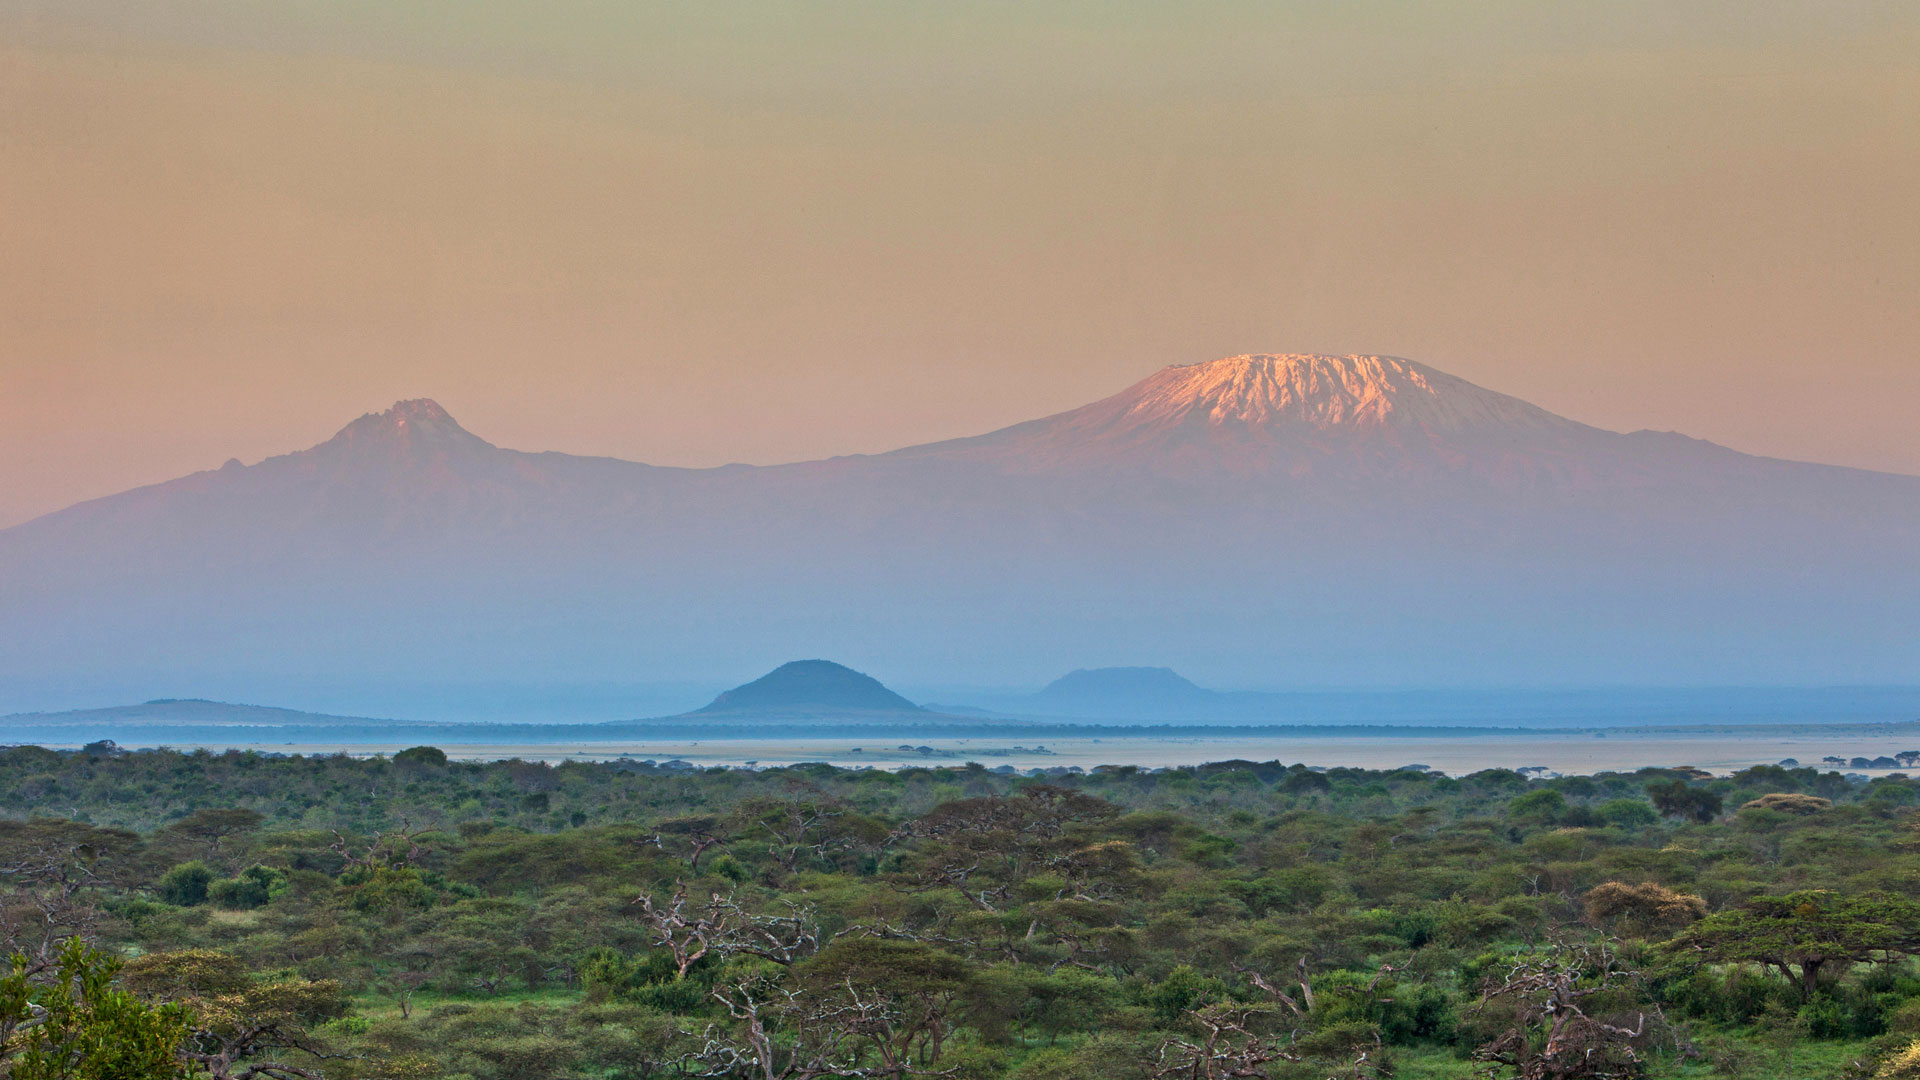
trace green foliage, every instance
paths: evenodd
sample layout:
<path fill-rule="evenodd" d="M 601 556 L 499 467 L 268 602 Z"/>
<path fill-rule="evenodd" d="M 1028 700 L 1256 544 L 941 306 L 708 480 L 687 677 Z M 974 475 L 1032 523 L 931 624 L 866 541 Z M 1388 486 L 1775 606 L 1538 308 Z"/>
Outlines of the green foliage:
<path fill-rule="evenodd" d="M 250 833 L 262 823 L 264 816 L 254 809 L 239 807 L 211 807 L 197 810 L 170 825 L 168 831 L 189 841 L 207 846 L 211 851 L 218 851 L 229 838 Z"/>
<path fill-rule="evenodd" d="M 289 879 L 283 871 L 255 864 L 233 878 L 212 881 L 206 891 L 206 897 L 219 907 L 244 910 L 263 907 L 287 888 Z"/>
<path fill-rule="evenodd" d="M 1880 895 L 1847 896 L 1824 890 L 1807 890 L 1784 896 L 1758 896 L 1737 908 L 1710 915 L 1676 938 L 1671 951 L 1697 961 L 1760 964 L 1796 980 L 1803 1000 L 1811 1007 L 1823 973 L 1841 965 L 1884 962 L 1920 949 L 1920 903 L 1904 898 Z"/>
<path fill-rule="evenodd" d="M 419 871 L 409 867 L 369 866 L 357 868 L 342 875 L 338 882 L 354 910 L 362 912 L 380 912 L 401 909 L 423 909 L 431 906 L 442 896 Z"/>
<path fill-rule="evenodd" d="M 1724 796 L 1709 788 L 1691 785 L 1686 779 L 1677 778 L 1671 780 L 1648 783 L 1646 790 L 1656 809 L 1664 816 L 1686 818 L 1704 823 L 1712 821 L 1722 810 Z"/>
<path fill-rule="evenodd" d="M 167 952 L 146 953 L 128 962 L 123 973 L 126 987 L 144 996 L 170 1000 L 235 993 L 248 985 L 250 979 L 246 963 L 238 957 L 219 950 L 199 948 Z"/>
<path fill-rule="evenodd" d="M 432 746 L 416 746 L 396 752 L 393 756 L 394 764 L 428 767 L 436 767 L 445 766 L 449 761 L 444 751 Z"/>
<path fill-rule="evenodd" d="M 206 902 L 209 896 L 209 889 L 216 876 L 211 868 L 201 861 L 194 860 L 174 866 L 158 880 L 156 892 L 166 902 L 180 906 L 193 906 Z"/>
<path fill-rule="evenodd" d="M 708 1044 L 748 1047 L 750 1003 L 782 1056 L 800 1053 L 832 1017 L 870 1011 L 839 1052 L 868 1070 L 889 1059 L 950 1076 L 1146 1080 L 1164 1046 L 1205 1041 L 1203 1017 L 1246 1016 L 1246 1039 L 1283 1040 L 1288 1053 L 1261 1066 L 1269 1080 L 1398 1069 L 1401 1077 L 1464 1076 L 1464 1058 L 1511 1028 L 1511 1015 L 1478 1004 L 1485 984 L 1553 941 L 1611 938 L 1640 972 L 1634 990 L 1594 1000 L 1610 1021 L 1631 1026 L 1639 1008 L 1662 1016 L 1654 1073 L 1704 1074 L 1708 1061 L 1673 1057 L 1685 1045 L 1750 1075 L 1876 1040 L 1870 1062 L 1890 1061 L 1920 1033 L 1920 971 L 1906 927 L 1920 926 L 1920 855 L 1905 807 L 1920 785 L 1767 767 L 1720 779 L 1673 770 L 1533 780 L 1503 769 L 1461 777 L 1231 761 L 1193 769 L 1118 768 L 1034 779 L 979 768 L 667 770 L 635 763 L 460 762 L 420 750 L 381 759 L 158 752 L 87 755 L 12 748 L 0 753 L 0 863 L 23 869 L 0 882 L 0 923 L 31 951 L 86 933 L 129 960 L 120 977 L 135 1004 L 195 1017 L 182 1046 L 209 1056 L 267 1023 L 234 1062 L 275 1060 L 339 1078 L 641 1077 L 711 1069 L 691 1056 Z M 683 946 L 707 951 L 681 968 L 634 901 L 685 895 Z M 71 807 L 94 823 L 25 817 L 38 805 Z"/>
<path fill-rule="evenodd" d="M 1602 803 L 1596 809 L 1597 816 L 1606 824 L 1623 829 L 1640 829 L 1656 824 L 1661 817 L 1651 804 L 1641 799 L 1633 798 L 1618 798 Z"/>
<path fill-rule="evenodd" d="M 1873 1080 L 1920 1080 L 1920 1040 L 1913 1040 L 1886 1057 L 1877 1067 L 1872 1074 Z"/>
<path fill-rule="evenodd" d="M 1568 812 L 1566 798 L 1557 790 L 1550 788 L 1541 788 L 1519 796 L 1508 803 L 1507 815 L 1510 820 L 1522 824 L 1553 824 Z"/>
<path fill-rule="evenodd" d="M 108 957 L 72 937 L 61 950 L 50 979 L 40 980 L 26 956 L 14 956 L 11 973 L 0 980 L 0 1071 L 11 1080 L 185 1080 L 193 1074 L 176 1056 L 188 1032 L 190 1013 L 176 1005 L 149 1006 L 111 984 L 117 965 Z"/>
<path fill-rule="evenodd" d="M 1173 1025 L 1188 1013 L 1227 997 L 1226 985 L 1218 978 L 1203 976 L 1187 965 L 1180 965 L 1142 994 L 1142 1003 L 1148 1006 L 1157 1020 L 1163 1025 Z"/>
<path fill-rule="evenodd" d="M 713 986 L 713 964 L 702 962 L 690 969 L 687 978 L 681 979 L 672 954 L 659 950 L 651 950 L 632 958 L 610 948 L 599 948 L 589 955 L 583 968 L 582 979 L 590 1000 L 614 999 L 647 1005 L 668 1013 L 695 1014 L 709 1004 Z"/>

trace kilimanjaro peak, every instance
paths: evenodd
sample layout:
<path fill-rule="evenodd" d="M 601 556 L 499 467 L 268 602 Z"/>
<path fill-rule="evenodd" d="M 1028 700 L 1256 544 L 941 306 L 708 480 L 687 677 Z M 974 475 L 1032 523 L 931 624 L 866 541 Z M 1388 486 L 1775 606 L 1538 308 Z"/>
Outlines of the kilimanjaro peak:
<path fill-rule="evenodd" d="M 1179 475 L 1324 472 L 1399 473 L 1494 466 L 1483 452 L 1494 443 L 1503 462 L 1515 451 L 1559 453 L 1565 440 L 1595 434 L 1594 429 L 1410 360 L 1375 355 L 1243 354 L 1201 363 L 1169 366 L 1109 397 L 1080 408 L 982 436 L 910 449 L 901 454 L 990 462 L 1015 472 L 1041 472 L 1139 468 Z"/>
<path fill-rule="evenodd" d="M 1318 429 L 1415 424 L 1434 430 L 1452 430 L 1492 423 L 1518 423 L 1530 426 L 1557 419 L 1543 410 L 1411 361 L 1387 356 L 1296 354 L 1245 354 L 1202 363 L 1170 366 L 1118 396 L 1132 399 L 1126 414 L 1149 421 L 1201 422 L 1213 425 L 1295 423 Z"/>

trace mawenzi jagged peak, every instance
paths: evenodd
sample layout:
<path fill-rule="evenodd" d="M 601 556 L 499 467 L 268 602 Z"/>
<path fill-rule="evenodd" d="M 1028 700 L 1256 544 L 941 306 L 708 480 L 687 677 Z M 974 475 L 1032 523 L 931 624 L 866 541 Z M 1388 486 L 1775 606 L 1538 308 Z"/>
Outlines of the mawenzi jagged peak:
<path fill-rule="evenodd" d="M 471 449 L 491 448 L 491 444 L 464 429 L 445 409 L 432 399 L 420 398 L 400 401 L 383 412 L 365 414 L 345 426 L 331 439 L 314 449 L 371 447 L 389 450 L 419 450 L 456 447 Z"/>

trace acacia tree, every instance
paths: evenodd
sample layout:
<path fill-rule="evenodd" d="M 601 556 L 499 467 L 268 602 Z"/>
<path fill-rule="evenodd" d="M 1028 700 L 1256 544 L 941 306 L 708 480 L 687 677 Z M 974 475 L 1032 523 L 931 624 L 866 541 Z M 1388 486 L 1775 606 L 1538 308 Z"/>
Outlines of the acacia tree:
<path fill-rule="evenodd" d="M 798 872 L 803 860 L 834 860 L 842 853 L 879 843 L 887 836 L 885 826 L 857 812 L 843 799 L 823 793 L 809 785 L 797 784 L 781 797 L 754 797 L 741 802 L 731 814 L 731 828 L 743 838 L 765 839 L 767 853 L 787 876 Z"/>
<path fill-rule="evenodd" d="M 963 946 L 970 954 L 996 956 L 1017 966 L 1028 961 L 1094 970 L 1123 963 L 1131 944 L 1118 904 L 1143 878 L 1136 848 L 1127 840 L 1094 841 L 1081 827 L 1116 815 L 1119 808 L 1102 799 L 1051 785 L 1033 785 L 1015 795 L 974 797 L 947 802 L 896 830 L 889 842 L 902 852 L 893 884 L 906 894 L 955 891 L 973 908 L 966 916 L 944 911 L 939 934 L 888 927 L 893 935 Z"/>
<path fill-rule="evenodd" d="M 655 834 L 645 842 L 666 850 L 666 837 L 673 836 L 683 841 L 687 847 L 686 857 L 691 872 L 698 874 L 700 860 L 707 851 L 716 847 L 728 852 L 728 826 L 716 815 L 693 815 L 668 819 L 657 823 Z"/>
<path fill-rule="evenodd" d="M 1656 809 L 1665 817 L 1689 818 L 1700 823 L 1712 822 L 1723 808 L 1723 796 L 1706 788 L 1692 786 L 1684 779 L 1677 778 L 1669 781 L 1649 783 L 1646 790 Z"/>
<path fill-rule="evenodd" d="M 1340 1069 L 1336 1075 L 1357 1080 L 1377 1080 L 1394 1075 L 1392 1064 L 1382 1058 L 1378 1028 L 1314 1031 L 1314 997 L 1304 958 L 1297 971 L 1298 998 L 1251 969 L 1238 969 L 1272 1000 L 1253 1004 L 1232 1001 L 1211 1003 L 1187 1011 L 1183 1020 L 1190 1033 L 1163 1039 L 1146 1068 L 1154 1080 L 1266 1080 L 1271 1063 L 1315 1063 Z M 1384 965 L 1366 988 L 1369 995 L 1396 969 Z"/>
<path fill-rule="evenodd" d="M 1657 930 L 1669 932 L 1706 916 L 1708 907 L 1702 897 L 1673 890 L 1654 882 L 1631 884 L 1610 880 L 1594 887 L 1584 896 L 1583 907 L 1588 919 L 1598 925 L 1610 925 L 1621 931 L 1643 934 Z"/>
<path fill-rule="evenodd" d="M 250 985 L 236 992 L 197 999 L 193 1003 L 200 1017 L 187 1041 L 185 1056 L 215 1080 L 319 1080 L 325 1075 L 319 1068 L 293 1064 L 284 1059 L 289 1050 L 320 1060 L 331 1054 L 307 1034 L 315 1022 L 340 1016 L 346 1007 L 339 982 L 330 981 L 287 980 L 273 983 Z"/>
<path fill-rule="evenodd" d="M 1799 988 L 1803 1000 L 1813 996 L 1825 971 L 1838 966 L 1894 960 L 1920 949 L 1920 903 L 1886 895 L 1845 896 L 1825 890 L 1808 890 L 1781 897 L 1760 896 L 1735 909 L 1707 916 L 1667 944 L 1676 955 L 1703 963 L 1753 963 L 1776 971 Z"/>
<path fill-rule="evenodd" d="M 207 808 L 196 811 L 168 826 L 167 831 L 193 843 L 204 845 L 210 855 L 218 855 L 224 840 L 231 836 L 246 834 L 258 828 L 265 819 L 260 813 L 247 808 Z"/>
<path fill-rule="evenodd" d="M 847 1009 L 847 1017 L 860 1017 L 852 1032 L 879 1074 L 897 1077 L 937 1070 L 946 1041 L 960 1021 L 966 995 L 974 986 L 973 968 L 959 958 L 919 942 L 849 937 L 835 941 L 797 970 L 795 987 L 815 1002 Z"/>
<path fill-rule="evenodd" d="M 342 1015 L 347 1004 L 338 981 L 293 979 L 254 983 L 241 959 L 217 950 L 191 949 L 168 953 L 148 953 L 128 963 L 125 982 L 133 992 L 184 1006 L 193 1018 L 180 1045 L 180 1056 L 210 1080 L 319 1080 L 319 1069 L 286 1061 L 289 1050 L 317 1060 L 328 1052 L 307 1033 L 312 1023 Z"/>
<path fill-rule="evenodd" d="M 976 797 L 945 803 L 895 833 L 895 839 L 916 841 L 901 887 L 914 892 L 945 888 L 956 888 L 978 911 L 999 914 L 1011 888 L 1039 873 L 1054 872 L 1067 879 L 1069 894 L 1086 896 L 1098 889 L 1106 900 L 1114 887 L 1134 876 L 1130 849 L 1122 845 L 1082 846 L 1067 834 L 1072 825 L 1116 816 L 1119 808 L 1097 797 L 1047 785 L 1035 785 L 1012 797 Z"/>

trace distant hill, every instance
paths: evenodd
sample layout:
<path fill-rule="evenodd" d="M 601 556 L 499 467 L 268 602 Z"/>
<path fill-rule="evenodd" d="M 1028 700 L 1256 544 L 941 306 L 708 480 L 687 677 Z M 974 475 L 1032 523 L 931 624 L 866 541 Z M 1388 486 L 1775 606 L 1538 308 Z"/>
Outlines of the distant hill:
<path fill-rule="evenodd" d="M 1209 714 L 1222 711 L 1226 696 L 1200 687 L 1167 667 L 1117 667 L 1094 669 L 1077 669 L 1054 681 L 1029 699 L 1029 711 L 1045 715 L 1127 719 L 1155 719 L 1193 714 Z"/>
<path fill-rule="evenodd" d="M 19 713 L 0 717 L 0 738 L 20 729 L 49 730 L 67 728 L 120 730 L 150 726 L 249 727 L 290 725 L 348 725 L 389 724 L 395 721 L 309 712 L 285 708 L 194 699 L 156 699 L 139 704 L 53 712 Z"/>
<path fill-rule="evenodd" d="M 139 704 L 55 712 L 19 713 L 0 717 L 0 742 L 74 746 L 106 738 L 127 745 L 208 745 L 263 746 L 293 742 L 346 745 L 404 737 L 406 732 L 437 733 L 445 727 L 396 720 L 314 713 L 284 708 L 194 699 L 158 699 Z"/>
<path fill-rule="evenodd" d="M 925 714 L 925 710 L 884 686 L 878 680 L 834 662 L 816 659 L 787 662 L 764 676 L 723 693 L 694 714 L 811 713 L 842 711 Z"/>

